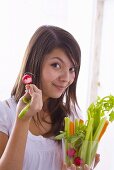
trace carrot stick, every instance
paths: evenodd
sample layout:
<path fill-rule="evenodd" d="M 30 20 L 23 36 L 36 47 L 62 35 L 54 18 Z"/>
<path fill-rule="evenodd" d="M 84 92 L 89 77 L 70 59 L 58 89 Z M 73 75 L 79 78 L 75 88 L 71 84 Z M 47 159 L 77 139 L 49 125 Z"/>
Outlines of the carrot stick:
<path fill-rule="evenodd" d="M 74 122 L 70 121 L 70 135 L 73 135 L 74 133 Z"/>
<path fill-rule="evenodd" d="M 109 122 L 110 121 L 106 120 L 102 130 L 99 137 L 98 141 L 100 141 L 100 140 L 105 132 L 109 123 Z"/>

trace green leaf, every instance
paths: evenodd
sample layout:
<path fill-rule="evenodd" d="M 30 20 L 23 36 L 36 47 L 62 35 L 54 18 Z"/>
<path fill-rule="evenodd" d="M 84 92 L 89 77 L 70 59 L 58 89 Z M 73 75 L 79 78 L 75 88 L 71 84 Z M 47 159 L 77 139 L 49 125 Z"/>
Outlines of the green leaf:
<path fill-rule="evenodd" d="M 114 121 L 114 111 L 112 111 L 109 115 L 109 119 L 111 122 Z"/>
<path fill-rule="evenodd" d="M 60 134 L 55 137 L 55 140 L 60 140 L 65 137 L 66 133 L 67 132 L 64 132 Z"/>

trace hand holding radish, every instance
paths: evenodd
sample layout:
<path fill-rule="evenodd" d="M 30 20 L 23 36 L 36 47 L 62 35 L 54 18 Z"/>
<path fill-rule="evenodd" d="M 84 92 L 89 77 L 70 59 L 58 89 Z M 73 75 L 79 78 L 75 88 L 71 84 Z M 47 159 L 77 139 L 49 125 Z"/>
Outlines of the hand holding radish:
<path fill-rule="evenodd" d="M 24 96 L 21 97 L 18 103 L 17 108 L 18 117 L 21 118 L 27 118 L 31 117 L 41 110 L 43 105 L 42 96 L 42 91 L 35 86 L 34 84 L 29 84 L 32 83 L 32 76 L 28 74 L 25 74 L 22 79 L 23 83 L 26 84 L 26 94 L 25 92 Z"/>

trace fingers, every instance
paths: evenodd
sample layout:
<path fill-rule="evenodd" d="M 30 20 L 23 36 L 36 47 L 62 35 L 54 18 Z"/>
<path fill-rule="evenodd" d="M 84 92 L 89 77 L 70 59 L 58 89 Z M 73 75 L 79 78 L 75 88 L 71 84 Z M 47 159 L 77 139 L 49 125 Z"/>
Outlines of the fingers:
<path fill-rule="evenodd" d="M 34 85 L 32 84 L 30 85 L 26 85 L 26 90 L 25 94 L 21 97 L 18 103 L 17 109 L 17 113 L 19 116 L 17 117 L 22 118 L 24 117 L 26 120 L 26 118 L 30 118 L 40 111 L 41 111 L 41 110 L 43 106 L 42 93 L 43 92 Z"/>
<path fill-rule="evenodd" d="M 98 164 L 100 160 L 100 154 L 96 154 L 95 158 L 95 162 L 94 166 L 95 168 L 97 164 Z"/>
<path fill-rule="evenodd" d="M 29 84 L 31 85 L 26 85 L 26 91 L 27 91 L 25 95 L 27 98 L 31 96 L 31 97 L 36 99 L 38 95 L 39 97 L 39 94 L 42 98 L 42 91 L 35 86 L 34 84 Z"/>
<path fill-rule="evenodd" d="M 73 163 L 71 166 L 71 170 L 76 170 L 76 167 Z"/>
<path fill-rule="evenodd" d="M 26 85 L 25 87 L 27 92 L 31 95 L 34 93 L 38 93 L 42 91 L 35 86 L 37 85 L 31 84 L 30 85 Z"/>
<path fill-rule="evenodd" d="M 22 100 L 22 102 L 26 104 L 29 103 L 29 102 L 31 98 L 29 93 L 27 92 L 23 95 Z"/>
<path fill-rule="evenodd" d="M 66 163 L 63 163 L 62 170 L 67 170 L 67 166 Z"/>
<path fill-rule="evenodd" d="M 62 170 L 77 170 L 75 165 L 73 164 L 69 167 L 68 168 L 66 163 L 63 163 L 63 165 Z"/>
<path fill-rule="evenodd" d="M 29 102 L 31 98 L 30 94 L 29 93 L 29 85 L 26 85 L 25 88 L 25 94 L 20 98 L 20 102 L 23 102 L 25 104 L 29 103 Z"/>
<path fill-rule="evenodd" d="M 26 104 L 29 103 L 29 102 L 32 96 L 33 98 L 36 92 L 37 94 L 38 92 L 41 93 L 41 89 L 40 91 L 35 85 L 31 84 L 32 85 L 28 84 L 25 86 L 25 93 L 22 97 L 21 99 L 20 97 L 20 101 L 21 101 Z"/>
<path fill-rule="evenodd" d="M 64 162 L 62 169 L 63 170 L 82 170 L 82 167 L 77 167 L 73 164 L 69 167 L 67 167 L 67 166 Z M 86 164 L 84 166 L 84 170 L 90 170 L 89 166 Z"/>
<path fill-rule="evenodd" d="M 86 164 L 84 166 L 84 170 L 90 170 L 89 166 Z"/>

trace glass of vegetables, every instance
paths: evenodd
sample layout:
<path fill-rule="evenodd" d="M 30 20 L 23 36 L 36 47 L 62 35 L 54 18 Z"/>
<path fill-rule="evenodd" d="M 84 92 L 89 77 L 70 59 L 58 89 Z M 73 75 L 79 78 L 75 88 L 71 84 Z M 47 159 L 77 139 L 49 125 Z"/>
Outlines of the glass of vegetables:
<path fill-rule="evenodd" d="M 88 107 L 87 112 L 87 119 L 88 120 L 84 121 L 80 119 L 76 119 L 73 121 L 68 117 L 64 117 L 64 125 L 65 123 L 64 131 L 60 131 L 60 134 L 55 137 L 56 140 L 62 140 L 63 150 L 63 156 L 64 160 L 67 164 L 69 167 L 71 164 L 75 164 L 78 169 L 83 170 L 83 165 L 85 164 L 89 165 L 89 166 L 92 170 L 94 166 L 95 155 L 96 155 L 99 143 L 109 124 L 111 122 L 114 120 L 114 96 L 110 95 L 103 98 L 98 97 L 95 103 L 93 103 Z"/>

